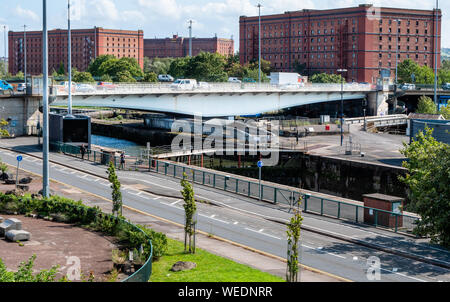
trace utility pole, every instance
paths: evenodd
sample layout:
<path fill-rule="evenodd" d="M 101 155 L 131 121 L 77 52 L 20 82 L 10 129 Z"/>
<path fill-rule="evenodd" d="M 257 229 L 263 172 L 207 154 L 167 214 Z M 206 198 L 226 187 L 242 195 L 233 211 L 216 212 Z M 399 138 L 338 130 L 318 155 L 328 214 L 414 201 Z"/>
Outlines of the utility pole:
<path fill-rule="evenodd" d="M 191 20 L 189 20 L 189 25 L 190 23 L 189 28 L 189 57 L 192 57 L 192 25 L 193 21 Z"/>
<path fill-rule="evenodd" d="M 24 79 L 26 83 L 27 69 L 27 46 L 26 29 L 26 25 L 22 26 L 24 27 Z"/>
<path fill-rule="evenodd" d="M 47 5 L 46 0 L 43 0 L 43 39 L 42 37 L 43 45 L 43 110 L 43 197 L 48 199 L 49 195 L 49 121 L 48 98 L 48 40 L 47 17 Z"/>
<path fill-rule="evenodd" d="M 343 144 L 344 136 L 343 129 L 344 126 L 343 121 L 344 112 L 343 93 L 343 88 L 344 78 L 342 75 L 343 73 L 347 72 L 347 69 L 338 69 L 337 72 L 340 73 L 342 77 L 341 82 L 341 116 L 340 121 L 341 145 L 342 148 Z"/>
<path fill-rule="evenodd" d="M 259 48 L 258 46 L 259 52 L 259 86 L 261 83 L 261 9 L 262 5 L 260 4 L 257 5 L 259 12 L 259 30 L 258 34 L 259 42 Z"/>
<path fill-rule="evenodd" d="M 6 40 L 7 42 L 6 35 L 6 25 L 4 25 L 4 64 L 5 78 L 7 74 L 6 58 L 7 56 L 7 49 Z"/>
<path fill-rule="evenodd" d="M 393 110 L 393 114 L 395 114 L 397 107 L 397 97 L 398 79 L 398 65 L 399 47 L 399 40 L 400 20 L 398 19 L 394 20 L 397 22 L 397 34 L 396 53 L 396 62 L 395 81 L 394 92 L 395 94 L 394 99 Z"/>
<path fill-rule="evenodd" d="M 438 70 L 437 68 L 438 62 L 437 58 L 438 54 L 438 37 L 439 31 L 438 33 L 439 23 L 439 18 L 438 9 L 439 5 L 438 0 L 436 0 L 436 12 L 435 31 L 435 48 L 434 52 L 435 66 L 435 73 L 434 92 L 434 100 L 437 107 L 437 111 L 439 111 L 439 103 L 437 97 L 437 88 L 438 74 Z"/>
<path fill-rule="evenodd" d="M 68 0 L 68 82 L 69 80 L 68 87 L 68 113 L 67 117 L 73 117 L 72 114 L 72 90 L 71 92 L 72 84 L 72 67 L 71 52 L 72 54 L 71 47 L 71 28 L 70 17 L 71 13 L 70 6 L 70 1 L 72 0 Z"/>

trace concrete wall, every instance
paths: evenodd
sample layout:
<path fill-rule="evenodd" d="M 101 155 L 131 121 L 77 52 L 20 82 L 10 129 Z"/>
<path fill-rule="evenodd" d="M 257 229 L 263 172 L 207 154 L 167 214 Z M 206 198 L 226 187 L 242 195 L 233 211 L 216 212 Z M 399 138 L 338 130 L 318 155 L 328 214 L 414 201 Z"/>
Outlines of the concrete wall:
<path fill-rule="evenodd" d="M 9 121 L 9 126 L 6 128 L 12 136 L 19 136 L 36 134 L 36 127 L 39 120 L 42 126 L 43 115 L 39 111 L 39 107 L 41 102 L 41 98 L 25 97 L 11 97 L 0 97 L 0 118 Z"/>

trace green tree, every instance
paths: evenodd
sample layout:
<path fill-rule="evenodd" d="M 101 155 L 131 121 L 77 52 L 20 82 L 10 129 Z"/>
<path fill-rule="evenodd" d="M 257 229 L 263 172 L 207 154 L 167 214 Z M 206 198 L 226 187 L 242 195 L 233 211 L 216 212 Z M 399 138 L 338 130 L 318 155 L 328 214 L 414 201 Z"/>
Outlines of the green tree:
<path fill-rule="evenodd" d="M 128 70 L 121 70 L 123 71 L 118 71 L 115 78 L 117 82 L 128 83 L 132 83 L 136 82 L 136 80 L 131 74 Z"/>
<path fill-rule="evenodd" d="M 406 83 L 417 82 L 417 78 L 414 82 L 412 78 L 413 73 L 416 77 L 417 76 L 417 72 L 419 68 L 419 65 L 414 61 L 410 59 L 407 59 L 403 61 L 398 65 L 398 82 L 401 83 Z"/>
<path fill-rule="evenodd" d="M 319 74 L 314 74 L 310 79 L 311 82 L 314 83 L 340 83 L 346 80 L 340 75 L 336 74 L 318 73 Z"/>
<path fill-rule="evenodd" d="M 144 82 L 150 83 L 154 83 L 158 82 L 158 78 L 156 73 L 152 72 L 148 72 L 150 73 L 146 73 L 144 77 Z"/>
<path fill-rule="evenodd" d="M 450 104 L 446 105 L 448 106 L 443 106 L 440 108 L 440 112 L 439 112 L 446 120 L 450 120 Z"/>
<path fill-rule="evenodd" d="M 437 243 L 447 248 L 450 248 L 450 179 L 449 175 L 450 167 L 450 145 L 435 140 L 432 135 L 433 130 L 429 128 L 425 128 L 425 133 L 420 132 L 409 146 L 405 143 L 401 153 L 410 160 L 403 162 L 403 167 L 409 170 L 405 177 L 399 179 L 409 187 L 410 204 L 408 209 L 415 212 L 422 217 L 418 221 L 413 233 L 424 236 L 430 236 L 433 243 Z"/>
<path fill-rule="evenodd" d="M 437 112 L 437 107 L 436 105 L 430 97 L 424 96 L 419 97 L 418 108 L 416 111 L 417 113 L 428 114 L 436 114 Z"/>
<path fill-rule="evenodd" d="M 94 83 L 95 81 L 91 74 L 88 72 L 75 72 L 72 77 L 72 80 L 77 83 Z"/>
<path fill-rule="evenodd" d="M 190 59 L 189 57 L 185 57 L 183 58 L 176 58 L 171 64 L 168 73 L 175 78 L 181 78 L 185 77 Z"/>
<path fill-rule="evenodd" d="M 5 137 L 10 137 L 10 136 L 9 132 L 5 129 L 9 124 L 6 120 L 2 119 L 0 121 L 0 138 Z"/>
<path fill-rule="evenodd" d="M 106 74 L 119 81 L 124 82 L 124 81 L 119 79 L 119 75 L 122 79 L 126 76 L 124 75 L 135 78 L 138 77 L 143 77 L 143 73 L 136 59 L 124 57 L 120 59 L 115 58 L 104 61 L 99 68 L 98 72 L 100 77 L 101 76 Z M 130 80 L 127 81 L 130 82 Z"/>
<path fill-rule="evenodd" d="M 183 179 L 181 182 L 182 189 L 181 193 L 183 197 L 184 202 L 183 206 L 185 210 L 185 252 L 187 252 L 195 254 L 195 226 L 196 222 L 194 218 L 197 209 L 196 207 L 196 203 L 194 195 L 194 191 L 191 183 L 187 179 L 186 173 L 183 174 Z"/>
<path fill-rule="evenodd" d="M 108 179 L 111 184 L 113 205 L 112 214 L 118 216 L 122 216 L 122 194 L 120 190 L 121 185 L 118 179 L 115 169 L 114 163 L 111 160 L 107 171 L 108 175 Z"/>
<path fill-rule="evenodd" d="M 223 82 L 227 80 L 227 75 L 224 69 L 226 62 L 225 57 L 217 53 L 201 52 L 200 54 L 192 58 L 188 63 L 186 71 L 186 77 L 197 79 L 198 81 L 215 82 Z"/>
<path fill-rule="evenodd" d="M 156 58 L 150 59 L 146 57 L 144 59 L 144 72 L 147 73 L 153 72 L 157 75 L 164 74 L 169 74 L 170 65 L 175 60 L 172 58 Z"/>
<path fill-rule="evenodd" d="M 439 82 L 438 84 L 450 83 L 450 69 L 441 68 L 438 73 Z"/>
<path fill-rule="evenodd" d="M 104 76 L 103 74 L 100 78 L 102 82 L 113 82 L 113 81 L 112 77 L 106 74 Z"/>
<path fill-rule="evenodd" d="M 59 75 L 65 75 L 66 73 L 64 65 L 62 62 L 60 62 L 59 67 L 57 73 Z"/>
<path fill-rule="evenodd" d="M 115 56 L 111 55 L 102 55 L 98 57 L 93 61 L 91 63 L 89 66 L 87 71 L 91 73 L 94 77 L 100 77 L 104 75 L 104 74 L 100 72 L 100 67 L 103 63 L 115 58 Z"/>
<path fill-rule="evenodd" d="M 300 206 L 302 199 L 301 195 L 298 202 L 298 208 L 294 210 L 294 215 L 291 219 L 287 226 L 287 239 L 288 243 L 287 256 L 287 263 L 286 282 L 298 282 L 299 262 L 299 243 L 300 239 L 301 227 L 303 219 L 301 212 Z"/>

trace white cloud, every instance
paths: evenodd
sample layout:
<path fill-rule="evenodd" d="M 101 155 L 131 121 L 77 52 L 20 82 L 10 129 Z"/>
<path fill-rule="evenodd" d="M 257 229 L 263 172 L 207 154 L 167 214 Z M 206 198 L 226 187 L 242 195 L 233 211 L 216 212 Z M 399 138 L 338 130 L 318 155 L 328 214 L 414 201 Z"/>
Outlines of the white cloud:
<path fill-rule="evenodd" d="M 15 10 L 15 13 L 18 17 L 26 19 L 30 19 L 37 22 L 37 21 L 41 20 L 40 19 L 37 14 L 30 10 L 24 9 L 19 5 L 18 5 Z"/>
<path fill-rule="evenodd" d="M 91 1 L 91 5 L 93 5 L 95 9 L 95 13 L 100 17 L 106 18 L 106 19 L 110 20 L 115 21 L 119 20 L 119 14 L 118 10 L 114 1 L 110 0 L 98 0 L 94 1 Z"/>

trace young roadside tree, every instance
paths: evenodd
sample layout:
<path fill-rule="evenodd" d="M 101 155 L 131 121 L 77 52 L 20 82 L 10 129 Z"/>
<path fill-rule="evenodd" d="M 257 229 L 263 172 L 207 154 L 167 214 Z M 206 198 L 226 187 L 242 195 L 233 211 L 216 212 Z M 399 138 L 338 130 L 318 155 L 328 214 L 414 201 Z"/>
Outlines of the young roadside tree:
<path fill-rule="evenodd" d="M 109 165 L 107 173 L 108 173 L 108 179 L 111 184 L 112 191 L 112 195 L 113 207 L 112 214 L 118 216 L 118 217 L 122 216 L 122 195 L 120 189 L 121 185 L 116 174 L 115 167 L 113 163 L 114 162 L 110 162 Z"/>
<path fill-rule="evenodd" d="M 4 128 L 9 124 L 6 120 L 2 119 L 0 121 L 0 138 L 4 137 L 8 137 L 10 136 L 9 132 L 5 129 Z"/>
<path fill-rule="evenodd" d="M 408 185 L 410 191 L 409 195 L 410 199 L 410 203 L 408 209 L 420 215 L 421 219 L 417 221 L 417 225 L 413 231 L 416 235 L 430 236 L 433 243 L 439 244 L 447 248 L 450 247 L 450 179 L 449 175 L 450 167 L 450 145 L 436 141 L 432 136 L 433 130 L 427 127 L 424 134 L 421 131 L 409 146 L 405 144 L 401 153 L 410 160 L 403 162 L 403 167 L 409 170 L 405 177 L 400 177 L 401 181 Z"/>
<path fill-rule="evenodd" d="M 194 195 L 194 191 L 191 183 L 187 179 L 186 173 L 183 174 L 183 179 L 181 182 L 182 189 L 181 193 L 185 202 L 183 206 L 185 210 L 185 251 L 190 253 L 195 254 L 195 227 L 196 223 L 195 218 L 195 214 L 197 209 L 195 200 Z"/>
<path fill-rule="evenodd" d="M 431 98 L 426 96 L 421 96 L 419 99 L 418 105 L 418 109 L 416 111 L 417 113 L 430 114 L 436 114 L 437 112 L 437 107 Z"/>
<path fill-rule="evenodd" d="M 301 228 L 302 223 L 303 219 L 301 212 L 300 206 L 302 199 L 301 195 L 298 202 L 298 208 L 294 210 L 294 215 L 287 226 L 288 230 L 287 231 L 288 244 L 287 255 L 287 261 L 286 282 L 298 282 L 299 266 L 299 244 Z"/>

